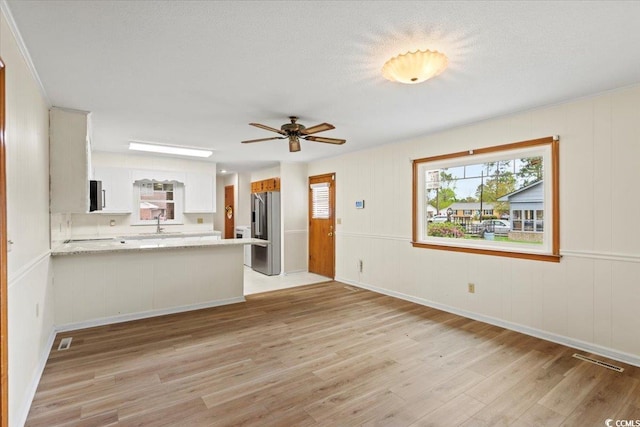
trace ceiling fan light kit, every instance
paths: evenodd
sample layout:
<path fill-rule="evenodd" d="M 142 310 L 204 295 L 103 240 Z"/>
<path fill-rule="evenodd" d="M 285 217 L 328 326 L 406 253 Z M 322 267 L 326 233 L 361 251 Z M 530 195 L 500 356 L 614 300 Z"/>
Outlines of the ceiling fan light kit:
<path fill-rule="evenodd" d="M 390 59 L 386 62 L 382 68 L 382 74 L 387 80 L 408 84 L 415 84 L 423 82 L 440 74 L 448 66 L 448 58 L 444 54 L 437 51 L 425 50 L 426 51 L 416 50 L 418 51 L 404 53 Z"/>
<path fill-rule="evenodd" d="M 251 125 L 259 128 L 277 133 L 284 136 L 271 137 L 269 138 L 262 138 L 242 141 L 242 143 L 252 143 L 270 140 L 281 139 L 289 139 L 289 152 L 296 152 L 301 151 L 300 138 L 311 141 L 341 145 L 347 141 L 343 139 L 309 136 L 312 134 L 329 130 L 336 128 L 328 123 L 322 123 L 308 128 L 301 124 L 297 123 L 298 118 L 294 116 L 289 116 L 291 123 L 283 124 L 280 129 L 257 123 L 248 123 Z"/>
<path fill-rule="evenodd" d="M 301 150 L 299 138 L 295 136 L 289 136 L 289 144 L 290 152 L 297 152 Z"/>

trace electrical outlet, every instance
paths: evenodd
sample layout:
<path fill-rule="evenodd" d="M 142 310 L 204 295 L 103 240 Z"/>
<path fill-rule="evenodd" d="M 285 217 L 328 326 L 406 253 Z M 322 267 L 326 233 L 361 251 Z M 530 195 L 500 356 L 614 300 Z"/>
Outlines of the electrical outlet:
<path fill-rule="evenodd" d="M 471 293 L 475 293 L 475 284 L 473 283 L 468 283 L 468 292 Z"/>

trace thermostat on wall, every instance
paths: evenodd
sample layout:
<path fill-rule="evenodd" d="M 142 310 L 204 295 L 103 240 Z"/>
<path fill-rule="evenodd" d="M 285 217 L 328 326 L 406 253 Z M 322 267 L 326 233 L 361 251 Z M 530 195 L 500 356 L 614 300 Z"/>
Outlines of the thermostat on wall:
<path fill-rule="evenodd" d="M 357 200 L 356 199 L 355 204 L 356 209 L 363 209 L 364 207 L 364 200 Z"/>

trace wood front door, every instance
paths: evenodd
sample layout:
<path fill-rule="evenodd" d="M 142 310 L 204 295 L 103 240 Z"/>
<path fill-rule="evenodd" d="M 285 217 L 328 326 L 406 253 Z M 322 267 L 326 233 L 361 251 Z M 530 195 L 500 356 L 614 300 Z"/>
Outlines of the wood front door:
<path fill-rule="evenodd" d="M 309 271 L 330 278 L 335 278 L 335 173 L 309 177 Z"/>
<path fill-rule="evenodd" d="M 234 189 L 234 185 L 225 186 L 225 210 L 224 214 L 225 218 L 224 225 L 224 239 L 230 239 L 235 238 L 235 222 Z"/>

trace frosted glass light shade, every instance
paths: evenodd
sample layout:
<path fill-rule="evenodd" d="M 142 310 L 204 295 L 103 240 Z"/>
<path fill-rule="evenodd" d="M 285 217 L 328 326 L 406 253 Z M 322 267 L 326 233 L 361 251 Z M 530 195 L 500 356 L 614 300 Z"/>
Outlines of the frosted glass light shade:
<path fill-rule="evenodd" d="M 441 73 L 448 66 L 448 58 L 440 52 L 427 50 L 423 51 L 419 51 L 401 54 L 387 61 L 384 65 L 382 69 L 383 76 L 389 80 L 407 84 L 416 84 L 427 80 Z"/>

